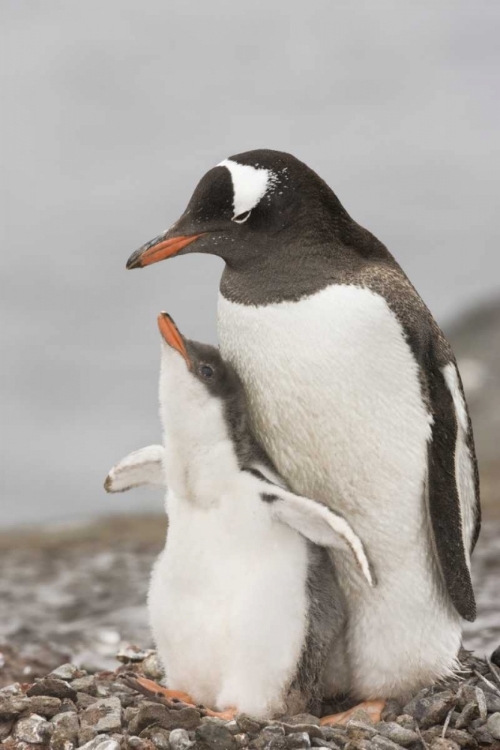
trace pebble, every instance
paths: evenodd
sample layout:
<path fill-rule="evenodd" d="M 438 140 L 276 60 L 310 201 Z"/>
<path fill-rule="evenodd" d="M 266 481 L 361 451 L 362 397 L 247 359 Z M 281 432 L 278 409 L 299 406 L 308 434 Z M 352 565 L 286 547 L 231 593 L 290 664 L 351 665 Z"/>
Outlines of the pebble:
<path fill-rule="evenodd" d="M 72 680 L 71 687 L 78 692 L 88 693 L 95 696 L 97 687 L 96 684 L 96 678 L 92 675 L 87 675 Z"/>
<path fill-rule="evenodd" d="M 369 739 L 373 737 L 377 734 L 377 731 L 373 725 L 355 718 L 351 718 L 346 725 L 347 736 L 352 739 Z"/>
<path fill-rule="evenodd" d="M 419 741 L 419 736 L 416 732 L 401 725 L 395 722 L 379 722 L 376 726 L 377 733 L 403 747 L 407 747 L 412 744 Z"/>
<path fill-rule="evenodd" d="M 302 750 L 300 749 L 308 750 L 311 746 L 311 741 L 308 732 L 295 732 L 287 735 L 286 740 L 286 747 L 290 750 Z"/>
<path fill-rule="evenodd" d="M 30 697 L 38 695 L 56 697 L 60 699 L 67 698 L 75 700 L 77 695 L 76 690 L 65 681 L 54 677 L 48 676 L 37 681 L 27 690 L 26 695 Z"/>
<path fill-rule="evenodd" d="M 80 718 L 82 727 L 89 726 L 94 728 L 98 732 L 113 732 L 121 729 L 122 717 L 122 709 L 120 701 L 117 697 L 112 697 L 101 699 L 93 702 L 89 707 L 85 709 Z"/>
<path fill-rule="evenodd" d="M 385 737 L 380 735 L 376 735 L 372 740 L 373 745 L 380 750 L 401 750 L 401 745 L 400 745 Z"/>
<path fill-rule="evenodd" d="M 142 664 L 142 670 L 145 676 L 150 679 L 157 681 L 164 677 L 164 670 L 162 665 L 156 653 L 152 653 L 146 657 Z"/>
<path fill-rule="evenodd" d="M 286 724 L 291 725 L 320 725 L 320 719 L 312 714 L 306 713 L 303 713 L 288 717 L 283 717 L 282 721 Z"/>
<path fill-rule="evenodd" d="M 446 738 L 439 737 L 439 738 L 434 739 L 430 746 L 431 750 L 461 750 L 458 744 L 451 740 Z"/>
<path fill-rule="evenodd" d="M 337 744 L 332 740 L 325 740 L 321 741 L 316 738 L 312 738 L 312 746 L 320 749 L 327 750 L 341 750 L 341 745 Z"/>
<path fill-rule="evenodd" d="M 236 750 L 237 746 L 233 736 L 225 726 L 212 723 L 207 723 L 198 727 L 195 734 L 197 742 L 204 748 L 211 750 Z"/>
<path fill-rule="evenodd" d="M 129 645 L 122 648 L 117 652 L 116 657 L 119 661 L 123 663 L 136 662 L 140 662 L 144 661 L 147 657 L 155 653 L 155 652 L 150 649 L 144 650 L 132 645 Z"/>
<path fill-rule="evenodd" d="M 181 728 L 187 730 L 192 730 L 199 726 L 201 719 L 200 712 L 193 708 L 170 709 L 160 703 L 145 701 L 140 707 L 136 715 L 129 724 L 129 731 L 133 734 L 140 734 L 143 729 L 152 724 L 156 724 L 165 729 L 171 730 L 177 728 Z"/>
<path fill-rule="evenodd" d="M 29 707 L 30 703 L 29 699 L 24 696 L 14 695 L 8 696 L 0 695 L 0 719 L 7 720 L 15 718 L 25 711 Z"/>
<path fill-rule="evenodd" d="M 14 736 L 17 740 L 26 742 L 32 744 L 43 743 L 49 738 L 52 730 L 52 725 L 42 717 L 36 714 L 32 714 L 28 717 L 19 719 L 14 730 Z"/>
<path fill-rule="evenodd" d="M 239 733 L 234 735 L 234 738 L 238 748 L 247 748 L 250 742 L 249 737 L 247 734 L 243 733 Z"/>
<path fill-rule="evenodd" d="M 421 698 L 417 697 L 404 707 L 404 712 L 414 717 L 422 728 L 427 728 L 437 724 L 441 724 L 445 719 L 450 710 L 456 705 L 456 697 L 450 690 L 437 693 L 431 696 L 426 696 Z"/>
<path fill-rule="evenodd" d="M 150 738 L 154 746 L 159 750 L 170 750 L 169 734 L 168 730 L 165 730 L 160 728 L 156 728 L 151 732 Z"/>
<path fill-rule="evenodd" d="M 479 708 L 476 702 L 468 702 L 463 708 L 461 713 L 455 722 L 455 728 L 460 729 L 466 727 L 475 719 L 479 717 Z"/>
<path fill-rule="evenodd" d="M 105 737 L 96 737 L 90 741 L 81 746 L 80 746 L 79 750 L 97 750 L 98 747 L 101 750 L 120 750 L 120 744 L 115 740 L 109 739 Z"/>
<path fill-rule="evenodd" d="M 284 723 L 283 726 L 286 735 L 296 732 L 306 732 L 311 738 L 322 738 L 323 734 L 322 730 L 320 726 L 316 724 L 304 724 L 300 723 L 294 724 Z"/>
<path fill-rule="evenodd" d="M 173 729 L 170 733 L 169 738 L 169 742 L 172 750 L 188 750 L 195 744 L 189 737 L 188 732 L 184 729 Z"/>
<path fill-rule="evenodd" d="M 251 734 L 258 734 L 261 729 L 266 726 L 266 722 L 261 721 L 253 718 L 244 713 L 236 715 L 236 720 L 241 730 L 246 733 Z"/>
<path fill-rule="evenodd" d="M 500 740 L 500 712 L 496 712 L 491 715 L 488 719 L 486 725 L 487 729 L 490 733 L 494 739 Z"/>
<path fill-rule="evenodd" d="M 41 695 L 30 697 L 30 703 L 29 710 L 33 713 L 41 715 L 45 717 L 51 718 L 59 712 L 61 705 L 61 699 L 54 697 Z"/>
<path fill-rule="evenodd" d="M 60 666 L 51 672 L 50 671 L 50 676 L 70 681 L 76 677 L 83 676 L 82 672 L 75 664 L 67 663 Z"/>
<path fill-rule="evenodd" d="M 487 744 L 492 744 L 494 740 L 493 737 L 485 725 L 473 730 L 473 735 L 474 737 L 480 745 Z"/>
<path fill-rule="evenodd" d="M 500 696 L 489 691 L 485 691 L 485 697 L 487 708 L 488 713 L 500 712 Z"/>
<path fill-rule="evenodd" d="M 382 721 L 387 722 L 392 722 L 396 721 L 397 717 L 402 714 L 403 711 L 402 706 L 399 702 L 393 699 L 388 699 L 381 713 L 381 717 Z"/>

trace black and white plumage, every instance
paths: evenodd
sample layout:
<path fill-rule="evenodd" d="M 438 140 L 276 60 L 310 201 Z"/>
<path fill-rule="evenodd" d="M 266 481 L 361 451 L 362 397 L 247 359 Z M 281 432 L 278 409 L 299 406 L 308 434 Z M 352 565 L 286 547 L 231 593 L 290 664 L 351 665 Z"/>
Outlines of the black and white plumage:
<path fill-rule="evenodd" d="M 226 261 L 219 300 L 218 325 L 221 350 L 241 376 L 246 388 L 253 430 L 292 489 L 342 510 L 365 541 L 378 576 L 378 589 L 367 593 L 360 585 L 357 571 L 343 561 L 339 563 L 341 582 L 348 599 L 349 625 L 344 649 L 332 655 L 331 690 L 349 690 L 360 698 L 400 696 L 454 671 L 461 635 L 460 618 L 475 619 L 475 604 L 470 575 L 470 557 L 480 526 L 478 474 L 471 426 L 461 382 L 451 348 L 420 297 L 386 247 L 351 219 L 331 189 L 308 167 L 288 154 L 261 149 L 234 156 L 209 171 L 200 181 L 184 214 L 171 228 L 131 256 L 128 267 L 139 267 L 178 253 L 201 252 L 217 254 Z"/>
<path fill-rule="evenodd" d="M 163 313 L 158 320 L 163 337 L 160 401 L 164 446 L 149 446 L 126 457 L 110 471 L 105 485 L 109 492 L 122 491 L 139 484 L 168 485 L 166 507 L 169 518 L 167 543 L 153 570 L 148 600 L 152 630 L 171 688 L 189 693 L 195 701 L 222 711 L 229 708 L 267 718 L 283 713 L 304 711 L 324 696 L 323 674 L 332 641 L 339 638 L 345 625 L 345 601 L 326 547 L 335 547 L 341 556 L 352 557 L 369 589 L 375 582 L 362 542 L 342 516 L 321 504 L 289 491 L 249 429 L 244 388 L 233 368 L 224 362 L 215 348 L 184 339 L 169 317 Z"/>

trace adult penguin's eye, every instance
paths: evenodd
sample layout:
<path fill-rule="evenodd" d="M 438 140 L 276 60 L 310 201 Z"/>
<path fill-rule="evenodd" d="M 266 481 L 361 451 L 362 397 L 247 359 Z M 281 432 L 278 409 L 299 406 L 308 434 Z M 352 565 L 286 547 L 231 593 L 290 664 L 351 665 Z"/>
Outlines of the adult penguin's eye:
<path fill-rule="evenodd" d="M 248 219 L 251 214 L 251 210 L 250 210 L 233 217 L 232 220 L 233 221 L 240 224 L 244 223 Z"/>
<path fill-rule="evenodd" d="M 199 371 L 201 376 L 205 379 L 209 379 L 213 376 L 214 372 L 212 367 L 208 365 L 204 364 L 200 366 Z"/>

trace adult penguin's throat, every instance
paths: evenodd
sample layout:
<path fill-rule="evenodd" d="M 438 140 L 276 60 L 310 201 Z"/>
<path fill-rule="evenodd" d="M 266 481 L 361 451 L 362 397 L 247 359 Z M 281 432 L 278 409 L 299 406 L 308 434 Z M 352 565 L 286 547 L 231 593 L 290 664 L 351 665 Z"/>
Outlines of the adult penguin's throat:
<path fill-rule="evenodd" d="M 167 232 L 155 238 L 141 247 L 132 254 L 128 260 L 126 266 L 127 269 L 141 268 L 173 256 L 206 233 L 190 235 L 184 235 L 173 237 L 169 237 Z"/>

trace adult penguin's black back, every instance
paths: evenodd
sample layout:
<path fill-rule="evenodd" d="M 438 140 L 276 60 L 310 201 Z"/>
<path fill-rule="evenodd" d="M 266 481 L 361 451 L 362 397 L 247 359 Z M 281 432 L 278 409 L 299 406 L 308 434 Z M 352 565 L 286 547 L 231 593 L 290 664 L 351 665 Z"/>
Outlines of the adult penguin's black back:
<path fill-rule="evenodd" d="M 377 572 L 378 588 L 366 594 L 354 569 L 338 559 L 341 581 L 348 595 L 350 627 L 331 673 L 331 689 L 350 689 L 362 698 L 402 695 L 453 672 L 461 638 L 460 616 L 472 621 L 476 613 L 470 574 L 470 556 L 479 532 L 479 491 L 472 430 L 458 371 L 450 346 L 407 277 L 381 242 L 351 219 L 333 192 L 311 169 L 290 155 L 261 149 L 234 156 L 209 171 L 199 183 L 184 214 L 170 230 L 139 250 L 129 262 L 132 268 L 175 254 L 198 251 L 217 254 L 226 261 L 219 300 L 219 334 L 222 353 L 236 368 L 245 385 L 254 430 L 277 467 L 294 490 L 343 511 L 367 546 Z M 344 669 L 338 667 L 341 652 L 346 654 Z"/>

